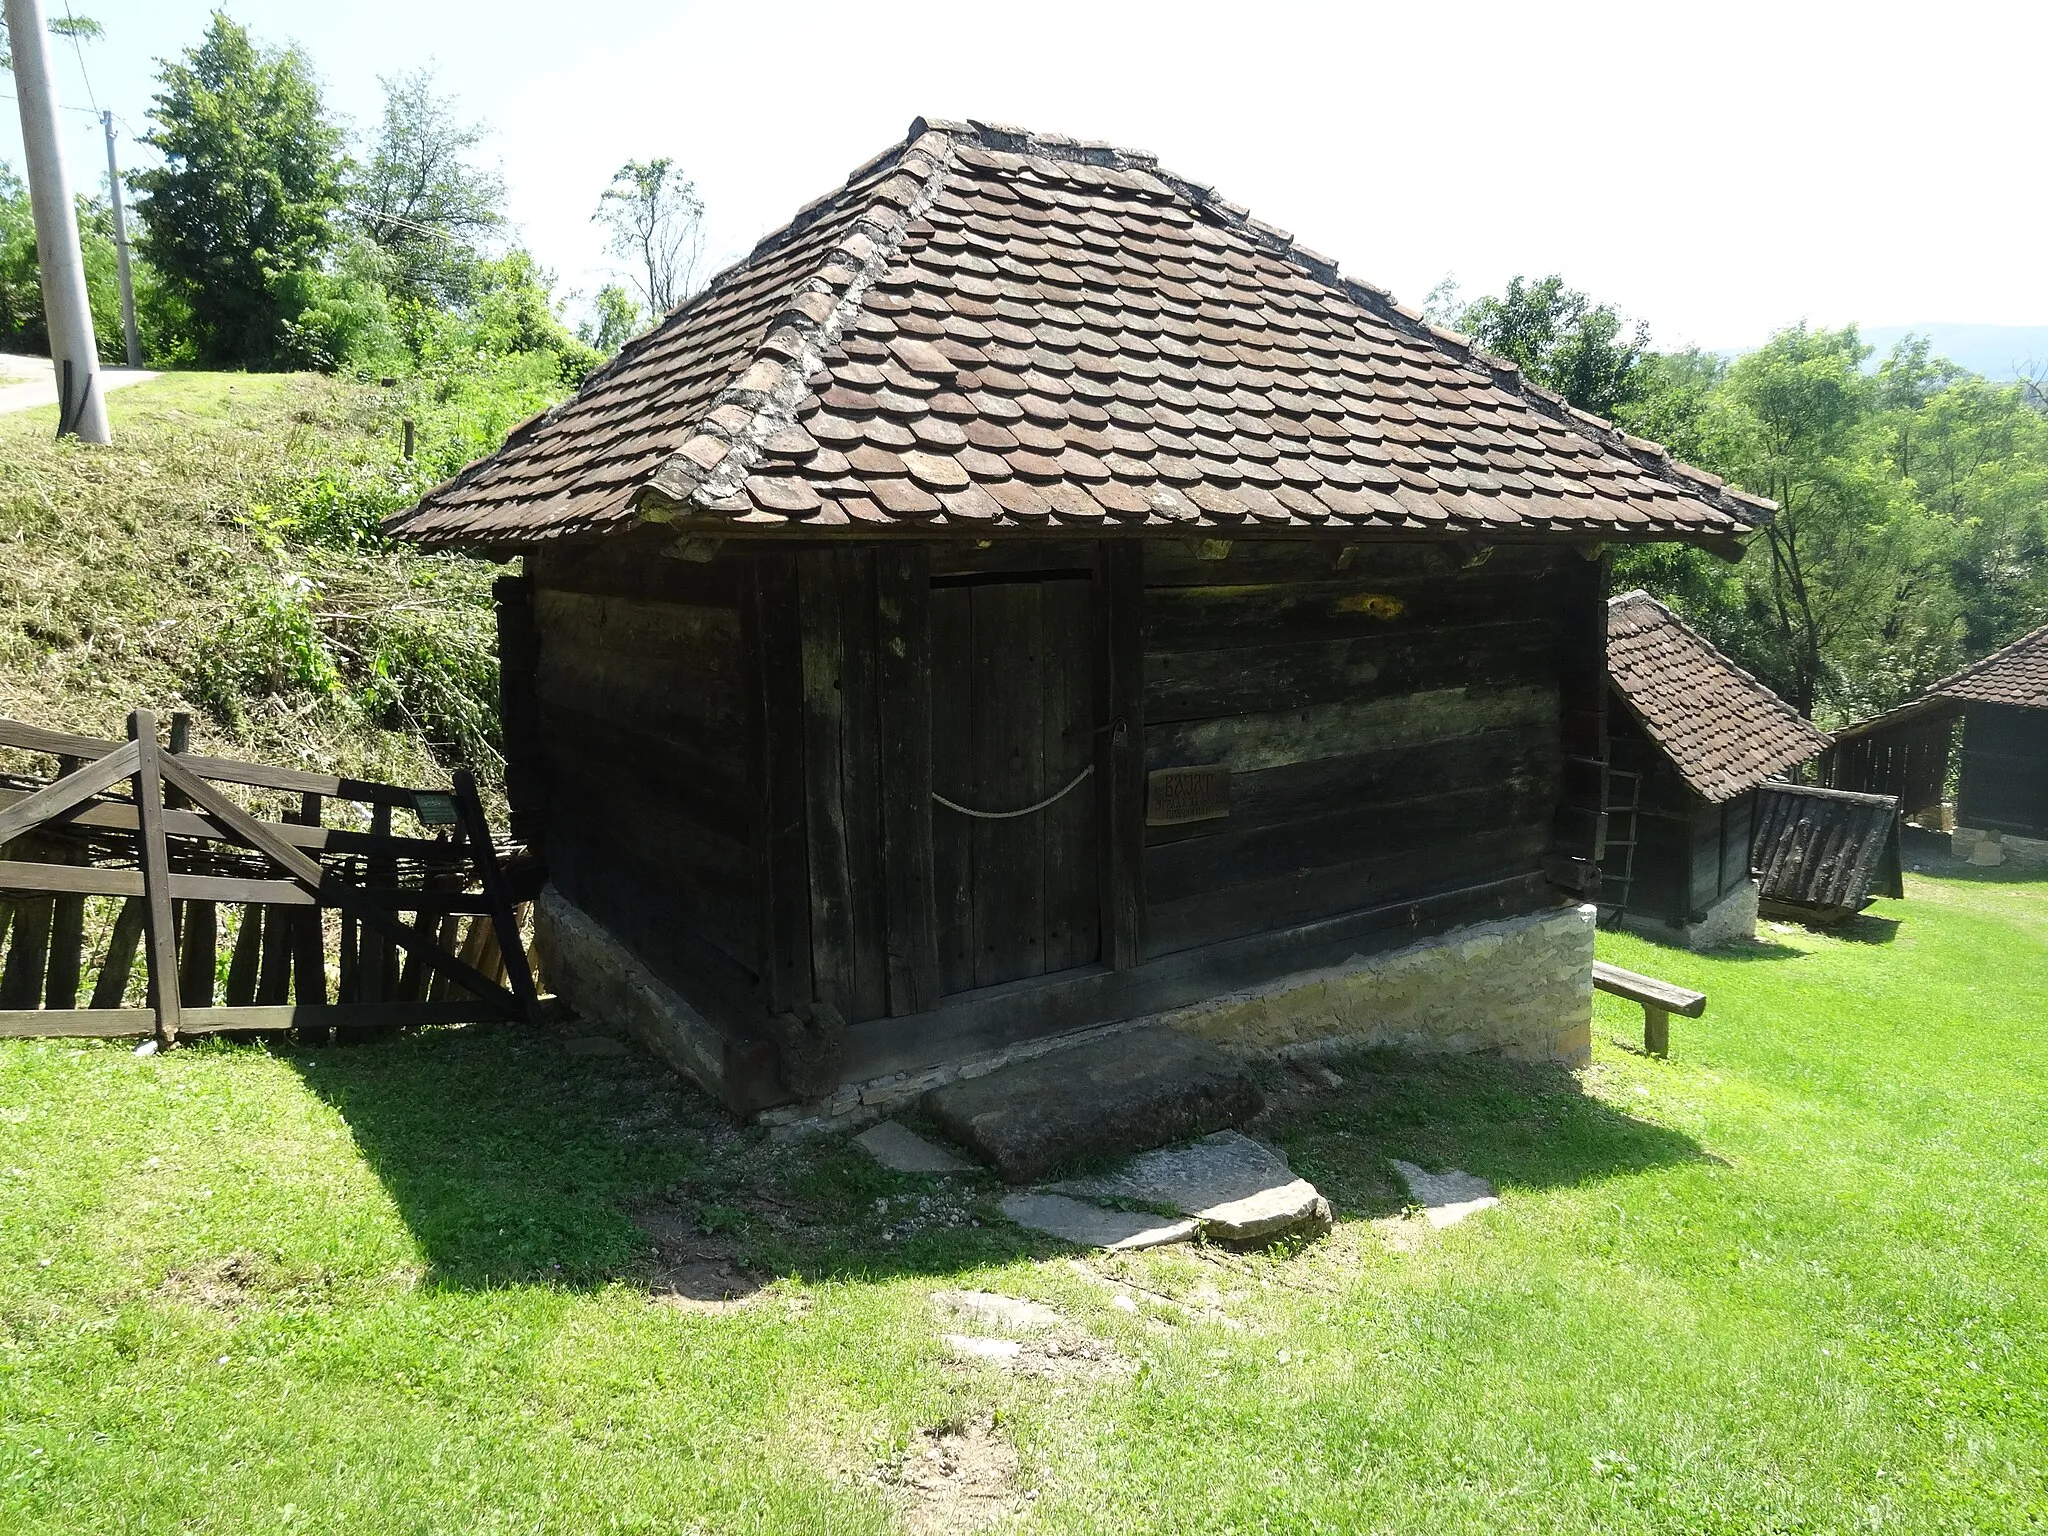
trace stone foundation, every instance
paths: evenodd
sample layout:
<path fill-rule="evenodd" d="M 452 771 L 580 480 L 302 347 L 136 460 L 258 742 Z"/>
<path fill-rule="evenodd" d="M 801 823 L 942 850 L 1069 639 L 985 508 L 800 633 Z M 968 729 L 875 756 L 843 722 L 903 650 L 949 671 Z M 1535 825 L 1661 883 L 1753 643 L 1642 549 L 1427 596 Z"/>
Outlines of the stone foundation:
<path fill-rule="evenodd" d="M 2007 864 L 2030 869 L 2048 869 L 2048 841 L 2019 836 L 2015 834 L 1958 826 L 1951 832 L 1951 848 L 1955 857 L 1970 864 L 1982 867 L 1994 867 Z"/>
<path fill-rule="evenodd" d="M 535 903 L 535 946 L 549 987 L 587 1017 L 623 1025 L 655 1055 L 712 1096 L 723 1099 L 726 1040 L 722 1032 L 636 958 L 602 926 L 548 885 Z"/>
<path fill-rule="evenodd" d="M 1754 939 L 1758 912 L 1760 888 L 1756 880 L 1747 880 L 1726 895 L 1695 922 L 1676 925 L 1654 918 L 1623 912 L 1619 918 L 1622 927 L 1658 941 L 1694 950 L 1706 950 L 1739 939 Z"/>
<path fill-rule="evenodd" d="M 1243 1056 L 1310 1060 L 1368 1047 L 1393 1047 L 1416 1052 L 1497 1052 L 1513 1058 L 1580 1065 L 1590 1058 L 1594 907 L 1579 906 L 1468 927 L 1391 952 L 1369 955 L 1172 1010 L 1043 1039 L 840 1088 L 825 1100 L 767 1108 L 753 1118 L 784 1136 L 862 1125 L 908 1105 L 933 1088 L 1132 1029 L 1166 1025 Z M 536 903 L 536 947 L 551 988 L 587 1017 L 622 1024 L 656 1056 L 715 1097 L 723 1099 L 732 1041 L 605 930 L 550 886 Z"/>
<path fill-rule="evenodd" d="M 1495 1050 L 1509 1057 L 1581 1065 L 1590 1058 L 1594 907 L 1582 906 L 1468 927 L 1395 951 L 1367 956 L 1183 1007 L 842 1087 L 827 1100 L 766 1110 L 755 1118 L 786 1137 L 862 1124 L 905 1107 L 933 1088 L 1129 1030 L 1165 1025 L 1198 1036 L 1243 1056 L 1311 1060 L 1371 1046 L 1451 1053 Z"/>

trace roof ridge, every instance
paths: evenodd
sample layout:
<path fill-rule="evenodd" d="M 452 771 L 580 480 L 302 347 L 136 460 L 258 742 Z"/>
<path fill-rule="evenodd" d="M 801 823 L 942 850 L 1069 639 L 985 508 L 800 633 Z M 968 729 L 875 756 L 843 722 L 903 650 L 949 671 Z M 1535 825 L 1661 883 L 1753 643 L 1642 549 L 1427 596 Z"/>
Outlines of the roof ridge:
<path fill-rule="evenodd" d="M 930 132 L 971 141 L 981 148 L 1148 174 L 1193 204 L 1249 236 L 1263 250 L 1294 265 L 1332 287 L 1388 325 L 1427 342 L 1459 363 L 1486 373 L 1495 387 L 1517 396 L 1553 420 L 1596 437 L 1604 448 L 1704 499 L 1726 498 L 1739 504 L 1736 508 L 1721 507 L 1746 520 L 1777 511 L 1777 503 L 1730 486 L 1723 478 L 1674 458 L 1665 445 L 1630 434 L 1606 419 L 1571 406 L 1565 397 L 1529 380 L 1517 364 L 1484 351 L 1469 336 L 1434 325 L 1420 312 L 1397 302 L 1388 288 L 1340 273 L 1337 261 L 1299 244 L 1291 233 L 1254 218 L 1246 207 L 1225 200 L 1208 184 L 1190 181 L 1161 166 L 1155 154 L 976 120 L 964 121 L 918 118 L 912 122 L 906 144 Z"/>
<path fill-rule="evenodd" d="M 674 506 L 690 500 L 709 511 L 734 500 L 770 436 L 793 424 L 815 374 L 864 305 L 870 287 L 886 274 L 911 226 L 933 201 L 952 163 L 953 138 L 941 132 L 914 132 L 903 142 L 854 170 L 839 190 L 808 203 L 784 228 L 761 239 L 738 272 L 817 222 L 850 187 L 894 164 L 900 173 L 878 183 L 849 232 L 823 253 L 815 270 L 798 284 L 749 363 L 702 411 L 695 432 L 646 480 L 643 492 Z M 668 521 L 662 508 L 641 501 L 640 512 L 649 521 Z M 853 274 L 841 284 L 826 275 L 837 263 Z"/>
<path fill-rule="evenodd" d="M 1927 697 L 1938 694 L 1951 685 L 1965 680 L 2034 642 L 2048 638 L 2048 622 L 2029 630 L 1985 656 L 1967 664 L 1929 686 L 1925 691 Z"/>
<path fill-rule="evenodd" d="M 1660 614 L 1686 636 L 1707 649 L 1726 670 L 1742 680 L 1753 685 L 1791 718 L 1803 723 L 1823 737 L 1831 739 L 1831 733 L 1823 731 L 1766 683 L 1742 666 L 1685 619 L 1683 615 L 1645 589 L 1639 588 L 1608 598 L 1610 610 L 1618 603 L 1639 599 L 1654 606 Z"/>

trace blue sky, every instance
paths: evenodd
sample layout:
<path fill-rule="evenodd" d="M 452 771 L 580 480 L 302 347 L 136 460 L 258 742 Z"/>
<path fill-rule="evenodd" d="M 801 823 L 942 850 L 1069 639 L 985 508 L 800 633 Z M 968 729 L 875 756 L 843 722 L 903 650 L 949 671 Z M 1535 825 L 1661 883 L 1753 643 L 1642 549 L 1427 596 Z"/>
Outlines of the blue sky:
<path fill-rule="evenodd" d="M 1660 342 L 1743 348 L 1789 320 L 2048 325 L 2048 209 L 2039 174 L 2039 61 L 2048 55 L 2048 5 L 1955 0 L 1943 5 L 1776 3 L 1304 4 L 957 3 L 555 4 L 469 0 L 236 1 L 228 10 L 267 41 L 298 41 L 313 57 L 333 106 L 367 130 L 379 112 L 378 75 L 432 61 L 467 113 L 488 120 L 522 237 L 571 290 L 602 284 L 607 262 L 589 214 L 611 171 L 626 158 L 672 154 L 693 174 L 710 209 L 709 252 L 720 266 L 905 130 L 914 115 L 981 117 L 1145 148 L 1414 304 L 1448 274 L 1472 294 L 1550 270 L 1652 322 Z M 210 6 L 197 0 L 70 0 L 108 29 L 84 54 L 93 96 L 123 120 L 125 156 L 138 160 L 156 60 L 198 40 Z M 104 162 L 96 124 L 67 112 L 73 175 L 97 177 Z M 69 106 L 89 105 L 77 62 L 60 45 L 59 80 Z M 0 104 L 0 157 L 20 164 L 12 102 Z"/>

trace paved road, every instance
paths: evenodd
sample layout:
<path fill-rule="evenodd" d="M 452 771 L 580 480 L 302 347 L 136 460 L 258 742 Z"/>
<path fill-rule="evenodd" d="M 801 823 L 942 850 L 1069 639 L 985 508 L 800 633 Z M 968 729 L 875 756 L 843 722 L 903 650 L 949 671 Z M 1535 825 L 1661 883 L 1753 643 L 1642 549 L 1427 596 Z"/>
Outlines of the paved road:
<path fill-rule="evenodd" d="M 50 358 L 0 352 L 0 414 L 57 404 L 57 392 L 54 369 Z M 103 368 L 101 372 L 103 389 L 112 390 L 158 377 L 157 371 L 143 369 Z"/>

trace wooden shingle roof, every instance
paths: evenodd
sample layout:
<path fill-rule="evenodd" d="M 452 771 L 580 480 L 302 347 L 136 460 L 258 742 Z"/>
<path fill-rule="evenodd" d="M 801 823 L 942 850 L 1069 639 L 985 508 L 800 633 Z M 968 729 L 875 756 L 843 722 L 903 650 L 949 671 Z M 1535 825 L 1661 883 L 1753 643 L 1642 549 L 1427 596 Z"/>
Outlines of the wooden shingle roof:
<path fill-rule="evenodd" d="M 1998 704 L 2048 710 L 2048 625 L 2043 626 L 1932 686 L 1928 695 L 1970 702 Z"/>
<path fill-rule="evenodd" d="M 517 429 L 505 446 L 389 521 L 391 532 L 429 544 L 513 547 L 661 521 L 708 534 L 912 533 L 964 537 L 1052 526 L 1143 532 L 1318 530 L 1682 539 L 1728 548 L 1772 509 L 1568 404 L 1274 229 L 1142 154 L 994 126 L 916 121 L 906 142 L 867 164 L 593 376 L 574 399 Z"/>
<path fill-rule="evenodd" d="M 1710 803 L 1724 803 L 1822 752 L 1830 740 L 1771 690 L 1735 664 L 1648 593 L 1635 591 L 1610 599 L 1608 611 L 1608 668 L 1612 687 L 1691 788 Z"/>

